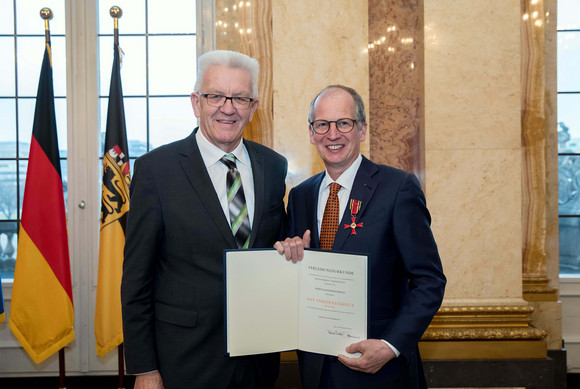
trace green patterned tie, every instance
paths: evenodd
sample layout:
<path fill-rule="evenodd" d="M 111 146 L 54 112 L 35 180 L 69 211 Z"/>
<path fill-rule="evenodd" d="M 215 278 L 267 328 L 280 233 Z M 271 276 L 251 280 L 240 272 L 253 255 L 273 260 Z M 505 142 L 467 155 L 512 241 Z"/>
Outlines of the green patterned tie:
<path fill-rule="evenodd" d="M 227 196 L 231 228 L 237 244 L 238 248 L 247 249 L 249 246 L 251 230 L 248 215 L 248 211 L 242 186 L 241 177 L 236 165 L 236 157 L 232 154 L 227 154 L 219 160 L 228 167 L 227 180 Z"/>

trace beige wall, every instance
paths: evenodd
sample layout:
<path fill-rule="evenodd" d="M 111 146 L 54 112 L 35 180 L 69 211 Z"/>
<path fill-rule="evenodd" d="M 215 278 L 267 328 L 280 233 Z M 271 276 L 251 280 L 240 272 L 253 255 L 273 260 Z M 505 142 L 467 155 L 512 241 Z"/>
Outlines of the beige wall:
<path fill-rule="evenodd" d="M 359 92 L 368 107 L 368 90 L 369 86 L 367 41 L 368 33 L 368 12 L 366 0 L 341 0 L 325 2 L 302 0 L 296 1 L 272 1 L 273 51 L 274 148 L 289 159 L 289 174 L 287 183 L 290 188 L 315 173 L 322 171 L 324 167 L 314 147 L 309 143 L 308 128 L 308 110 L 310 102 L 321 89 L 330 84 L 343 84 L 354 88 Z M 368 139 L 362 147 L 362 153 L 368 156 Z"/>

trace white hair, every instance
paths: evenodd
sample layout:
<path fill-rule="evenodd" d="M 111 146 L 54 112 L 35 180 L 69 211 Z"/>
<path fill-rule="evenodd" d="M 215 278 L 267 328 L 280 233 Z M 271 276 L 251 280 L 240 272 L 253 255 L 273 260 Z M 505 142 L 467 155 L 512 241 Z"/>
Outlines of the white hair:
<path fill-rule="evenodd" d="M 198 58 L 197 73 L 197 79 L 194 87 L 194 91 L 199 93 L 201 88 L 201 84 L 206 70 L 210 67 L 216 65 L 221 65 L 229 68 L 246 70 L 251 73 L 252 87 L 252 98 L 258 98 L 258 85 L 259 64 L 257 60 L 244 54 L 238 52 L 223 50 L 216 50 L 205 53 Z"/>

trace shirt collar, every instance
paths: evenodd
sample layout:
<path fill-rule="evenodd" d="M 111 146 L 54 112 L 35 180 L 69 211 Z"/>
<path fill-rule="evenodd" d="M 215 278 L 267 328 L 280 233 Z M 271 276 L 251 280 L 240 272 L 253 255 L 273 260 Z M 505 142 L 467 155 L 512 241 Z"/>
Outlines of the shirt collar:
<path fill-rule="evenodd" d="M 326 170 L 325 175 L 324 181 L 322 187 L 323 189 L 327 187 L 334 182 L 338 183 L 342 187 L 351 192 L 355 178 L 362 161 L 362 156 L 360 153 L 357 158 L 339 177 L 335 182 L 331 177 Z"/>
<path fill-rule="evenodd" d="M 218 147 L 211 143 L 204 135 L 201 130 L 198 130 L 195 135 L 202 158 L 206 167 L 208 167 L 220 161 L 220 160 L 226 153 Z M 248 157 L 245 151 L 245 146 L 241 140 L 238 145 L 231 153 L 235 155 L 236 159 L 244 165 L 248 165 L 247 157 Z"/>

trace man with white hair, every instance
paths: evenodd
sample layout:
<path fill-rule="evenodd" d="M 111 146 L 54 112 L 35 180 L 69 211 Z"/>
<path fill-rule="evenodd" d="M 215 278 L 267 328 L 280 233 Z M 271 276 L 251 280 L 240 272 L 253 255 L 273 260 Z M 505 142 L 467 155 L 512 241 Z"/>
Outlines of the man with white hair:
<path fill-rule="evenodd" d="M 228 51 L 213 51 L 200 56 L 198 63 L 198 78 L 190 100 L 200 125 L 187 138 L 155 149 L 136 160 L 131 189 L 131 206 L 128 218 L 123 276 L 121 289 L 127 373 L 137 374 L 135 388 L 272 388 L 278 375 L 279 354 L 231 358 L 226 353 L 224 326 L 223 249 L 271 247 L 280 237 L 280 230 L 285 218 L 284 202 L 287 160 L 263 145 L 242 139 L 242 133 L 258 106 L 257 82 L 259 66 L 256 60 L 240 53 Z"/>

